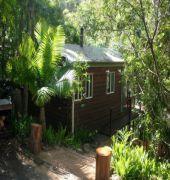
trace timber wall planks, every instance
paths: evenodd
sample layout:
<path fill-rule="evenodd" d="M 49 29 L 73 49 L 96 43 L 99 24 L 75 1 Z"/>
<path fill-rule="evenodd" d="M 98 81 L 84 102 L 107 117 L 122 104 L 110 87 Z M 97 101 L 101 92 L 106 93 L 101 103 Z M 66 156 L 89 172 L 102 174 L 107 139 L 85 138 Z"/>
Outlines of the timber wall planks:
<path fill-rule="evenodd" d="M 91 67 L 89 68 L 88 69 L 88 73 L 92 73 L 93 75 L 93 98 L 89 99 L 84 99 L 80 101 L 75 101 L 75 124 L 76 128 L 81 127 L 85 127 L 89 129 L 94 129 L 101 130 L 102 128 L 110 123 L 110 114 L 112 114 L 112 121 L 119 121 L 119 118 L 123 115 L 121 112 L 121 75 L 119 71 L 117 71 L 121 68 L 115 67 Z M 106 94 L 106 71 L 108 71 L 115 72 L 115 92 L 110 94 Z"/>

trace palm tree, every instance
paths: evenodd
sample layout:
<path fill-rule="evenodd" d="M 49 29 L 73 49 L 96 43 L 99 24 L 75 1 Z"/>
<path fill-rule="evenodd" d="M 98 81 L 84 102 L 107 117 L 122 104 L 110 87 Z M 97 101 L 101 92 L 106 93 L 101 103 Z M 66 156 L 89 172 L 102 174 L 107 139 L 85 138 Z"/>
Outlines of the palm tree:
<path fill-rule="evenodd" d="M 44 24 L 38 24 L 36 28 L 35 35 L 36 38 L 38 43 L 38 48 L 35 54 L 33 68 L 34 66 L 34 72 L 36 79 L 35 83 L 34 81 L 34 86 L 31 90 L 34 96 L 33 97 L 37 106 L 40 107 L 40 117 L 39 117 L 44 130 L 46 128 L 45 113 L 45 104 L 50 101 L 51 97 L 56 95 L 58 91 L 56 91 L 57 88 L 56 83 L 59 78 L 60 78 L 61 74 L 65 72 L 69 67 L 69 66 L 64 67 L 60 66 L 62 50 L 64 46 L 65 38 L 64 32 L 62 27 L 60 26 L 55 30 L 56 29 L 49 28 Z M 60 88 L 60 90 L 64 90 L 64 88 Z"/>
<path fill-rule="evenodd" d="M 40 121 L 44 129 L 46 128 L 45 113 L 45 104 L 50 101 L 51 97 L 57 95 L 57 94 L 62 96 L 68 94 L 70 86 L 68 80 L 58 81 L 62 76 L 71 66 L 69 63 L 66 63 L 65 66 L 61 66 L 61 53 L 64 45 L 65 37 L 64 33 L 63 28 L 59 26 L 56 30 L 46 26 L 46 24 L 40 24 L 40 23 L 36 25 L 35 35 L 37 43 L 36 46 L 30 36 L 25 36 L 20 46 L 20 56 L 12 60 L 9 65 L 8 68 L 12 78 L 15 82 L 21 85 L 26 85 L 33 96 L 33 99 L 38 107 L 40 107 Z"/>

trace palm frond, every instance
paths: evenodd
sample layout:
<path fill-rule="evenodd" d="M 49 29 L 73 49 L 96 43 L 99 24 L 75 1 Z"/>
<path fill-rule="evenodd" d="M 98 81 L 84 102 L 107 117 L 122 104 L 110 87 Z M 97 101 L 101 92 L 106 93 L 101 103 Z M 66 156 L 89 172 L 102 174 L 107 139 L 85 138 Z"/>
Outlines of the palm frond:
<path fill-rule="evenodd" d="M 46 22 L 41 20 L 41 21 L 37 23 L 35 29 L 34 33 L 38 44 L 40 44 L 42 40 L 43 38 L 44 40 L 44 36 L 45 38 L 48 31 L 48 26 Z"/>
<path fill-rule="evenodd" d="M 43 106 L 51 100 L 51 96 L 52 97 L 56 95 L 55 90 L 49 87 L 44 87 L 40 88 L 37 92 L 36 95 L 35 99 L 36 97 L 36 101 L 35 102 L 37 106 Z"/>
<path fill-rule="evenodd" d="M 44 82 L 44 84 L 48 84 L 54 76 L 57 66 L 57 62 L 59 61 L 59 57 L 61 57 L 62 49 L 64 45 L 65 38 L 63 29 L 61 27 L 57 27 L 57 32 L 52 30 L 51 28 L 48 29 L 46 33 L 44 33 L 43 37 L 40 42 L 37 52 L 35 60 L 36 60 L 37 68 L 39 70 L 39 74 L 40 74 Z M 38 33 L 38 28 L 37 31 Z"/>
<path fill-rule="evenodd" d="M 56 36 L 54 36 L 53 47 L 54 51 L 55 51 L 54 55 L 54 59 L 59 60 L 60 60 L 61 55 L 64 45 L 65 41 L 65 37 L 64 28 L 63 30 L 62 26 L 58 26 L 56 34 Z"/>
<path fill-rule="evenodd" d="M 32 60 L 33 57 L 35 52 L 35 46 L 34 42 L 31 37 L 27 34 L 24 34 L 22 38 L 22 41 L 19 47 L 19 52 L 20 56 L 25 57 L 28 61 Z M 28 63 L 29 65 L 29 62 Z"/>

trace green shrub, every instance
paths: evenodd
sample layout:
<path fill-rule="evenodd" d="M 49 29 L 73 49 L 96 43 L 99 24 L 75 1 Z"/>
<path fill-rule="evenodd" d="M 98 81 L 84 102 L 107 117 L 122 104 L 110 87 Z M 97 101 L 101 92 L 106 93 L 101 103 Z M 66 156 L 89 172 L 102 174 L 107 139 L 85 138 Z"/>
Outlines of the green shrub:
<path fill-rule="evenodd" d="M 13 134 L 22 139 L 23 139 L 30 136 L 30 127 L 31 123 L 35 122 L 35 121 L 32 117 L 24 116 L 26 117 L 17 118 L 19 119 L 15 118 L 12 118 L 11 121 L 11 129 L 13 133 Z"/>
<path fill-rule="evenodd" d="M 79 129 L 75 132 L 74 139 L 81 142 L 81 144 L 88 143 L 92 142 L 93 140 L 93 138 L 97 132 L 96 131 L 92 132 L 88 130 L 84 129 Z"/>
<path fill-rule="evenodd" d="M 85 129 L 78 129 L 75 133 L 74 135 L 68 135 L 65 141 L 65 144 L 74 148 L 75 149 L 76 149 L 80 148 L 83 144 L 92 142 L 93 140 L 93 138 L 97 132 L 96 131 L 92 132 Z"/>
<path fill-rule="evenodd" d="M 66 128 L 64 128 L 61 126 L 58 131 L 55 131 L 50 125 L 43 134 L 43 141 L 50 145 L 52 145 L 59 144 L 59 145 L 64 143 L 66 136 Z"/>
<path fill-rule="evenodd" d="M 65 140 L 65 145 L 68 146 L 69 146 L 75 149 L 79 149 L 80 148 L 82 143 L 81 142 L 79 139 L 75 139 L 73 135 L 69 135 L 71 136 L 67 136 Z"/>
<path fill-rule="evenodd" d="M 170 168 L 168 163 L 163 163 L 157 162 L 154 158 L 150 158 L 148 154 L 148 153 L 143 150 L 143 147 L 136 146 L 136 147 L 132 146 L 132 141 L 134 140 L 129 141 L 130 137 L 131 137 L 132 133 L 127 131 L 119 131 L 118 134 L 112 137 L 112 143 L 113 141 L 112 150 L 112 155 L 111 168 L 119 175 L 124 179 L 152 179 L 153 177 L 157 179 L 166 179 L 170 178 L 168 173 L 169 173 L 168 169 Z"/>
<path fill-rule="evenodd" d="M 56 145 L 54 144 L 62 145 L 60 144 L 64 145 L 69 146 L 75 149 L 76 149 L 80 148 L 82 144 L 90 142 L 93 140 L 93 136 L 97 133 L 96 132 L 92 133 L 89 131 L 81 129 L 77 130 L 74 135 L 70 134 L 67 134 L 66 128 L 64 128 L 61 126 L 56 132 L 50 125 L 45 132 L 43 134 L 43 141 L 48 144 L 51 145 Z"/>
<path fill-rule="evenodd" d="M 50 125 L 50 127 L 46 129 L 43 133 L 43 141 L 48 144 L 51 145 L 57 144 L 56 143 L 56 136 L 55 138 L 56 134 L 56 133 L 52 127 Z"/>
<path fill-rule="evenodd" d="M 59 144 L 59 145 L 64 143 L 65 141 L 65 139 L 67 135 L 66 132 L 67 134 L 66 130 L 67 129 L 61 126 L 57 132 L 56 135 L 56 143 Z"/>

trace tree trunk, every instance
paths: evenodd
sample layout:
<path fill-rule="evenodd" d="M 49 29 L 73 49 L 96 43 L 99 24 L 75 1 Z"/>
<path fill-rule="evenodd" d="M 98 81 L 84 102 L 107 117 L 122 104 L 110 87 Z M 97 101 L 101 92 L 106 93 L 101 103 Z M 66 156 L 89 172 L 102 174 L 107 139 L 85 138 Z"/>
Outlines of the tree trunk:
<path fill-rule="evenodd" d="M 40 107 L 40 117 L 39 118 L 42 125 L 43 132 L 45 129 L 46 131 L 46 127 L 45 114 L 45 107 Z"/>

